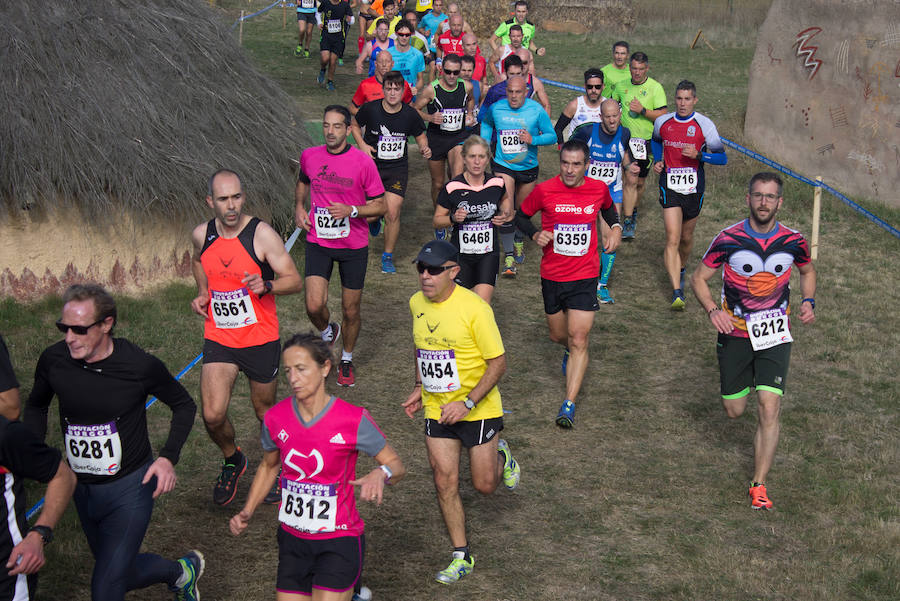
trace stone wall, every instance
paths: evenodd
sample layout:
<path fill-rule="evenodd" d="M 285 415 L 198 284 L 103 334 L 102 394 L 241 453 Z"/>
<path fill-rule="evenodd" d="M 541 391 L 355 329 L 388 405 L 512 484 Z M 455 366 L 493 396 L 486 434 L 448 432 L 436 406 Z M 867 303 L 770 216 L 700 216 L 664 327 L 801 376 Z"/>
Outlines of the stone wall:
<path fill-rule="evenodd" d="M 900 208 L 900 0 L 775 0 L 761 29 L 750 72 L 748 105 L 744 133 L 760 152 L 811 178 L 821 175 L 826 183 L 851 196 L 870 198 Z"/>

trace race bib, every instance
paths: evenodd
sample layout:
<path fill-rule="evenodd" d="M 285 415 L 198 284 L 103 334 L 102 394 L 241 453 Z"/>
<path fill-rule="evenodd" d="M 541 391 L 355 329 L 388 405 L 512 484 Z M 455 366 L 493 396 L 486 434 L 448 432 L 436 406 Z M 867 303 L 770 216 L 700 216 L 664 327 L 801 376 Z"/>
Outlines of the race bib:
<path fill-rule="evenodd" d="M 342 21 L 340 20 L 331 19 L 326 22 L 327 32 L 331 34 L 342 33 Z"/>
<path fill-rule="evenodd" d="M 380 135 L 377 144 L 377 158 L 383 160 L 393 160 L 400 159 L 404 156 L 406 143 L 406 137 L 402 136 L 392 136 Z"/>
<path fill-rule="evenodd" d="M 300 0 L 300 7 L 304 9 L 312 9 L 316 7 L 315 2 L 315 0 Z"/>
<path fill-rule="evenodd" d="M 783 309 L 771 309 L 750 314 L 745 317 L 747 329 L 751 342 L 754 351 L 762 350 L 793 341 L 789 328 L 788 317 Z"/>
<path fill-rule="evenodd" d="M 553 249 L 556 254 L 567 256 L 583 256 L 588 252 L 591 235 L 591 223 L 583 223 L 581 224 L 556 224 L 554 227 Z"/>
<path fill-rule="evenodd" d="M 442 121 L 440 127 L 441 131 L 454 132 L 461 130 L 464 122 L 465 110 L 461 108 L 455 109 L 444 109 L 441 111 L 442 117 Z"/>
<path fill-rule="evenodd" d="M 677 193 L 685 195 L 696 193 L 697 189 L 698 176 L 696 169 L 688 167 L 683 168 L 677 168 L 667 169 L 666 178 L 667 188 Z"/>
<path fill-rule="evenodd" d="M 498 135 L 498 140 L 503 154 L 508 155 L 514 155 L 527 152 L 527 145 L 520 140 L 519 135 L 522 130 L 499 130 Z"/>
<path fill-rule="evenodd" d="M 316 234 L 317 237 L 323 239 L 339 239 L 348 237 L 350 232 L 349 217 L 339 218 L 335 218 L 330 215 L 326 208 L 322 207 L 316 207 L 314 215 Z"/>
<path fill-rule="evenodd" d="M 77 473 L 99 476 L 110 476 L 120 472 L 122 460 L 122 446 L 115 422 L 110 422 L 105 424 L 87 425 L 67 424 L 65 435 L 65 443 L 68 462 L 72 470 Z"/>
<path fill-rule="evenodd" d="M 616 182 L 618 178 L 619 168 L 619 164 L 612 161 L 598 161 L 590 160 L 586 175 L 590 178 L 602 181 L 608 185 Z"/>
<path fill-rule="evenodd" d="M 629 141 L 629 145 L 633 158 L 637 160 L 642 160 L 647 158 L 646 141 L 640 138 L 631 137 Z"/>
<path fill-rule="evenodd" d="M 483 254 L 490 253 L 493 249 L 493 226 L 491 222 L 483 221 L 477 221 L 458 225 L 459 232 L 460 252 L 464 254 Z"/>
<path fill-rule="evenodd" d="M 416 353 L 417 359 L 417 365 L 424 390 L 431 393 L 438 393 L 451 392 L 457 390 L 461 387 L 454 350 L 429 350 L 417 349 Z"/>
<path fill-rule="evenodd" d="M 334 532 L 337 509 L 337 484 L 319 484 L 290 480 L 282 477 L 282 500 L 279 511 L 279 521 L 291 528 L 301 531 L 311 533 Z"/>
<path fill-rule="evenodd" d="M 250 297 L 250 293 L 247 288 L 243 287 L 232 291 L 219 291 L 211 290 L 210 304 L 214 323 L 217 328 L 224 329 L 232 329 L 245 327 L 257 323 L 254 307 Z"/>

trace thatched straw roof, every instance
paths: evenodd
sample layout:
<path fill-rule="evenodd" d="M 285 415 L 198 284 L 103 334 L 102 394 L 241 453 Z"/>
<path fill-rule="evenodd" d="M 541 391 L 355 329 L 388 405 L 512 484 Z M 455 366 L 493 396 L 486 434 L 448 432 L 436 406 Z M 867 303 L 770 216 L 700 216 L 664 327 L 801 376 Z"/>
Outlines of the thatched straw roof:
<path fill-rule="evenodd" d="M 198 216 L 208 174 L 224 165 L 244 173 L 253 210 L 281 221 L 290 218 L 295 169 L 290 161 L 310 142 L 293 100 L 273 82 L 259 74 L 240 47 L 222 15 L 200 0 L 107 0 L 100 2 L 45 0 L 41 2 L 3 2 L 0 11 L 0 200 L 8 211 L 0 211 L 0 222 L 25 207 L 50 209 L 59 204 L 72 205 L 97 218 L 113 206 L 126 206 L 140 216 L 148 212 L 166 217 Z"/>

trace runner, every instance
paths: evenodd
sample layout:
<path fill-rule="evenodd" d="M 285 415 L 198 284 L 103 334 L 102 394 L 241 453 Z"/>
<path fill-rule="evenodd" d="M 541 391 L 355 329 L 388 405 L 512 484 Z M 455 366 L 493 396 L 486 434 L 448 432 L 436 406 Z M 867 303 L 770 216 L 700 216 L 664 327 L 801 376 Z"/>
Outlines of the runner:
<path fill-rule="evenodd" d="M 509 30 L 515 25 L 519 25 L 522 29 L 523 33 L 523 47 L 531 50 L 535 52 L 540 56 L 545 56 L 545 48 L 542 47 L 538 48 L 534 43 L 534 39 L 536 28 L 531 22 L 527 21 L 528 5 L 525 0 L 516 0 L 514 7 L 514 16 L 500 24 L 494 32 L 490 39 L 491 46 L 495 51 L 499 48 L 501 44 L 510 44 Z"/>
<path fill-rule="evenodd" d="M 274 296 L 298 293 L 302 284 L 299 274 L 280 237 L 271 226 L 242 212 L 245 199 L 242 180 L 237 173 L 222 168 L 209 178 L 206 203 L 214 211 L 214 218 L 195 227 L 192 233 L 193 249 L 192 270 L 199 292 L 191 303 L 191 309 L 205 319 L 201 388 L 203 419 L 209 436 L 222 452 L 223 465 L 213 490 L 213 502 L 224 506 L 232 501 L 237 491 L 238 480 L 248 466 L 248 459 L 236 445 L 234 426 L 227 416 L 234 385 L 239 372 L 243 371 L 249 382 L 251 403 L 259 421 L 276 400 L 279 336 L 279 327 Z M 278 492 L 274 491 L 268 502 L 277 502 Z"/>
<path fill-rule="evenodd" d="M 431 179 L 431 194 L 433 203 L 436 207 L 438 196 L 446 180 L 446 173 L 449 167 L 450 179 L 462 173 L 461 144 L 466 138 L 466 128 L 475 124 L 473 92 L 471 83 L 463 81 L 459 77 L 461 70 L 461 60 L 459 55 L 449 53 L 445 58 L 440 77 L 424 89 L 417 99 L 414 106 L 428 125 L 427 130 L 428 143 L 432 153 L 428 163 Z M 436 229 L 435 236 L 442 240 L 446 234 L 446 230 Z"/>
<path fill-rule="evenodd" d="M 754 473 L 749 490 L 752 509 L 773 509 L 765 484 L 779 440 L 781 399 L 785 390 L 791 350 L 789 287 L 792 265 L 797 266 L 803 298 L 800 304 L 799 319 L 804 324 L 813 324 L 815 316 L 816 271 L 811 260 L 807 243 L 802 234 L 774 220 L 783 203 L 782 182 L 777 173 L 754 174 L 749 183 L 746 201 L 750 210 L 748 218 L 721 231 L 712 242 L 691 278 L 693 292 L 718 333 L 716 352 L 719 364 L 721 396 L 727 415 L 732 418 L 740 417 L 745 410 L 751 386 L 755 387 L 758 401 L 758 422 L 754 442 Z M 724 269 L 720 307 L 713 299 L 707 283 L 720 266 Z"/>
<path fill-rule="evenodd" d="M 575 405 L 588 363 L 589 335 L 594 319 L 594 312 L 599 309 L 596 294 L 597 279 L 600 270 L 595 222 L 601 217 L 612 229 L 603 249 L 608 253 L 614 252 L 621 241 L 621 228 L 606 183 L 585 177 L 589 156 L 589 148 L 579 140 L 568 140 L 560 149 L 560 175 L 539 184 L 524 202 L 516 215 L 517 226 L 543 249 L 541 268 L 541 283 L 550 339 L 566 347 L 561 368 L 566 378 L 566 397 L 555 420 L 558 426 L 571 429 L 574 424 Z M 541 210 L 541 230 L 536 229 L 529 218 Z"/>
<path fill-rule="evenodd" d="M 459 252 L 459 273 L 455 280 L 457 284 L 473 290 L 489 304 L 496 284 L 499 260 L 498 227 L 508 223 L 512 217 L 512 199 L 502 178 L 486 171 L 489 165 L 490 147 L 485 139 L 473 134 L 462 145 L 463 173 L 450 181 L 441 191 L 433 219 L 435 228 L 453 227 L 453 233 L 450 239 Z"/>
<path fill-rule="evenodd" d="M 581 140 L 589 146 L 590 154 L 586 177 L 606 182 L 618 214 L 623 194 L 623 172 L 629 172 L 635 176 L 640 169 L 631 156 L 629 148 L 630 133 L 626 127 L 620 125 L 621 109 L 617 102 L 607 98 L 602 104 L 601 123 L 586 123 L 576 128 L 570 139 Z M 614 302 L 608 288 L 609 280 L 616 256 L 616 251 L 608 253 L 601 246 L 601 268 L 597 291 L 598 301 L 602 304 L 610 304 Z M 605 221 L 600 221 L 600 228 L 604 247 L 612 232 Z"/>
<path fill-rule="evenodd" d="M 426 66 L 435 59 L 430 51 L 428 40 L 423 34 L 418 31 L 419 25 L 419 18 L 415 10 L 410 9 L 403 12 L 403 18 L 409 21 L 413 29 L 413 34 L 410 42 L 413 47 L 421 52 L 425 61 Z"/>
<path fill-rule="evenodd" d="M 458 15 L 463 19 L 462 26 L 464 34 L 475 34 L 469 23 L 465 19 L 462 14 L 459 4 L 455 2 L 453 2 L 447 5 L 447 16 L 452 19 L 453 15 Z M 446 32 L 449 28 L 449 21 L 445 21 L 441 23 L 441 33 Z"/>
<path fill-rule="evenodd" d="M 61 319 L 55 323 L 66 338 L 48 347 L 40 356 L 25 413 L 26 423 L 41 441 L 45 438 L 49 405 L 55 395 L 58 399 L 59 417 L 69 464 L 78 477 L 74 499 L 83 530 L 95 562 L 91 580 L 92 601 L 123 601 L 126 592 L 162 582 L 184 599 L 200 599 L 196 584 L 206 565 L 200 551 L 191 551 L 175 562 L 140 550 L 153 509 L 154 499 L 173 490 L 177 479 L 174 467 L 193 424 L 196 406 L 187 391 L 175 380 L 161 361 L 124 338 L 112 338 L 118 315 L 114 299 L 97 285 L 72 285 L 63 293 Z M 169 435 L 155 460 L 148 435 L 145 404 L 149 395 L 154 395 L 173 410 Z"/>
<path fill-rule="evenodd" d="M 529 50 L 522 48 L 516 51 L 516 53 L 522 61 L 525 76 L 528 83 L 528 87 L 533 90 L 528 97 L 534 99 L 542 106 L 549 117 L 552 115 L 550 101 L 543 83 L 534 73 L 533 55 Z"/>
<path fill-rule="evenodd" d="M 389 30 L 389 36 L 393 39 L 396 25 L 400 20 L 399 11 L 399 7 L 396 0 L 384 0 L 381 7 L 382 9 L 380 18 L 376 18 L 375 23 L 370 24 L 366 32 L 366 39 L 370 40 L 374 38 L 376 34 L 376 26 L 381 18 L 388 24 Z M 373 1 L 373 6 L 376 4 Z"/>
<path fill-rule="evenodd" d="M 295 192 L 295 220 L 307 233 L 305 272 L 307 314 L 313 326 L 321 331 L 323 340 L 332 344 L 343 334 L 343 353 L 338 367 L 337 384 L 341 386 L 355 386 L 355 378 L 352 355 L 361 325 L 360 308 L 368 257 L 368 228 L 365 217 L 379 217 L 385 214 L 384 188 L 372 157 L 346 143 L 351 120 L 348 108 L 338 105 L 329 105 L 324 109 L 323 130 L 326 145 L 304 149 L 300 158 L 300 173 Z M 331 322 L 328 306 L 328 286 L 335 262 L 338 264 L 341 282 L 342 325 Z M 309 196 L 310 209 L 303 204 Z"/>
<path fill-rule="evenodd" d="M 479 121 L 483 121 L 483 115 L 487 113 L 490 106 L 498 101 L 506 98 L 507 77 L 526 76 L 526 70 L 521 59 L 518 55 L 512 54 L 503 60 L 505 74 L 504 78 L 493 85 L 484 93 L 481 105 L 478 112 L 478 117 Z M 534 80 L 530 77 L 526 77 L 526 97 L 532 97 L 534 89 L 532 84 Z"/>
<path fill-rule="evenodd" d="M 683 79 L 676 87 L 675 97 L 676 111 L 659 117 L 655 122 L 652 140 L 655 173 L 659 174 L 660 202 L 662 208 L 666 237 L 663 259 L 673 289 L 671 309 L 681 311 L 685 308 L 684 283 L 685 267 L 693 246 L 693 234 L 702 206 L 705 188 L 704 164 L 725 165 L 727 161 L 724 146 L 712 121 L 704 115 L 693 111 L 698 100 L 695 84 Z"/>
<path fill-rule="evenodd" d="M 441 29 L 440 25 L 450 17 L 447 14 L 442 12 L 443 6 L 443 0 L 434 0 L 432 7 L 429 12 L 421 16 L 419 30 L 422 34 L 426 36 L 429 43 L 429 50 L 436 55 L 436 35 L 440 33 Z"/>
<path fill-rule="evenodd" d="M 463 30 L 463 17 L 459 14 L 449 16 L 449 29 L 438 35 L 436 43 L 437 49 L 437 65 L 440 65 L 445 57 L 450 54 L 455 54 L 461 57 L 465 52 L 463 45 L 463 38 L 465 34 Z"/>
<path fill-rule="evenodd" d="M 604 81 L 605 85 L 603 90 L 602 95 L 608 98 L 612 98 L 612 92 L 615 85 L 621 81 L 630 79 L 631 74 L 628 62 L 629 52 L 629 44 L 625 41 L 619 41 L 614 43 L 612 48 L 613 56 L 613 61 L 601 68 L 604 76 Z"/>
<path fill-rule="evenodd" d="M 300 57 L 309 58 L 311 46 L 313 28 L 316 24 L 317 5 L 316 0 L 297 0 L 296 4 L 298 28 L 298 44 L 294 51 L 294 57 Z"/>
<path fill-rule="evenodd" d="M 393 274 L 397 271 L 393 261 L 393 254 L 400 232 L 400 211 L 406 192 L 408 180 L 408 163 L 407 136 L 414 137 L 422 155 L 427 160 L 431 155 L 423 123 L 415 109 L 401 102 L 405 82 L 398 71 L 390 71 L 384 77 L 384 99 L 364 104 L 351 124 L 352 133 L 359 149 L 374 158 L 385 192 L 384 196 L 386 206 L 384 251 L 381 258 L 381 273 Z M 380 219 L 370 223 L 370 232 L 377 236 L 380 223 Z M 401 24 L 397 29 L 402 32 L 405 26 Z"/>
<path fill-rule="evenodd" d="M 0 505 L 0 519 L 7 526 L 0 531 L 0 559 L 5 558 L 6 570 L 0 571 L 0 601 L 28 601 L 34 598 L 38 571 L 45 563 L 44 546 L 53 541 L 53 530 L 69 503 L 76 484 L 76 477 L 58 451 L 45 445 L 22 423 L 9 416 L 5 410 L 0 417 L 0 480 L 6 501 Z M 19 414 L 19 384 L 15 376 L 5 343 L 0 335 L 0 400 L 15 401 L 14 405 L 7 403 L 5 407 L 14 409 Z M 43 505 L 34 525 L 29 528 L 26 518 L 24 482 L 25 477 L 47 484 Z"/>
<path fill-rule="evenodd" d="M 400 72 L 411 88 L 414 96 L 425 86 L 423 75 L 425 71 L 425 63 L 424 56 L 410 45 L 412 35 L 415 30 L 413 26 L 409 21 L 401 20 L 397 25 L 395 31 L 396 41 L 394 46 L 388 50 L 394 59 L 395 70 Z"/>
<path fill-rule="evenodd" d="M 9 353 L 1 335 L 0 337 L 0 415 L 5 416 L 8 420 L 13 421 L 19 419 L 21 410 L 19 391 L 19 385 L 14 373 L 13 367 L 9 358 Z"/>
<path fill-rule="evenodd" d="M 489 62 L 493 77 L 493 82 L 500 82 L 506 78 L 505 67 L 505 59 L 509 56 L 515 54 L 516 51 L 523 47 L 522 43 L 524 38 L 523 30 L 520 25 L 515 24 L 511 26 L 508 33 L 509 43 L 501 45 L 494 49 Z"/>
<path fill-rule="evenodd" d="M 350 601 L 363 568 L 365 549 L 364 523 L 356 508 L 354 487 L 359 487 L 360 499 L 381 504 L 386 484 L 393 484 L 404 477 L 405 469 L 400 459 L 366 409 L 351 404 L 326 392 L 325 382 L 332 365 L 329 345 L 311 333 L 295 335 L 286 342 L 283 355 L 285 373 L 293 393 L 266 413 L 261 439 L 265 455 L 257 471 L 245 506 L 228 523 L 232 534 L 239 535 L 246 529 L 253 514 L 281 473 L 282 500 L 278 515 L 280 525 L 277 535 L 279 554 L 276 584 L 276 599 L 283 601 L 311 597 L 315 600 Z M 362 477 L 356 477 L 356 463 L 360 451 L 372 456 L 379 465 Z"/>
<path fill-rule="evenodd" d="M 347 27 L 352 16 L 352 10 L 347 0 L 322 0 L 317 10 L 321 15 L 322 22 L 318 25 L 321 29 L 320 48 L 320 70 L 316 81 L 321 85 L 326 82 L 326 68 L 327 70 L 327 91 L 336 91 L 333 79 L 337 62 L 342 59 L 345 48 Z"/>
<path fill-rule="evenodd" d="M 603 81 L 603 74 L 599 69 L 591 68 L 584 72 L 585 93 L 570 101 L 560 114 L 554 128 L 557 134 L 557 143 L 561 144 L 569 138 L 577 127 L 587 122 L 597 123 L 601 122 L 601 104 L 606 98 L 602 96 L 601 92 L 604 86 Z"/>
<path fill-rule="evenodd" d="M 374 24 L 374 37 L 365 43 L 362 51 L 357 58 L 355 62 L 355 69 L 357 74 L 362 74 L 364 69 L 363 65 L 367 60 L 369 65 L 368 76 L 371 77 L 374 75 L 377 56 L 383 51 L 388 50 L 394 47 L 395 43 L 394 39 L 389 37 L 390 31 L 388 21 L 384 18 L 378 18 Z"/>
<path fill-rule="evenodd" d="M 507 81 L 507 98 L 492 105 L 482 117 L 481 137 L 489 141 L 496 129 L 498 141 L 492 161 L 492 171 L 502 177 L 517 208 L 534 189 L 538 175 L 537 146 L 556 144 L 556 135 L 548 115 L 537 102 L 526 97 L 526 82 L 524 77 L 510 77 Z M 505 255 L 502 273 L 505 277 L 516 277 L 517 265 L 525 261 L 523 235 L 512 220 L 501 228 L 501 238 Z"/>
<path fill-rule="evenodd" d="M 463 34 L 463 50 L 466 55 L 471 56 L 475 62 L 475 68 L 472 77 L 472 79 L 480 83 L 484 80 L 486 73 L 486 61 L 481 53 L 476 36 L 470 33 Z"/>
<path fill-rule="evenodd" d="M 386 73 L 393 70 L 393 56 L 388 52 L 378 53 L 375 63 L 375 72 L 373 76 L 363 80 L 359 85 L 352 98 L 349 108 L 351 115 L 356 115 L 363 104 L 384 98 L 383 85 L 383 79 Z M 404 89 L 401 101 L 405 104 L 412 102 L 413 96 L 412 91 L 408 83 L 404 82 Z"/>
<path fill-rule="evenodd" d="M 637 175 L 626 174 L 623 192 L 623 239 L 634 239 L 636 231 L 636 220 L 635 213 L 644 189 L 646 177 L 650 170 L 651 160 L 649 146 L 655 120 L 666 113 L 666 97 L 662 87 L 658 82 L 649 77 L 649 59 L 644 52 L 636 52 L 631 55 L 629 70 L 632 77 L 617 83 L 612 93 L 612 98 L 620 103 L 623 109 L 622 124 L 631 131 L 630 151 L 641 169 Z"/>
<path fill-rule="evenodd" d="M 520 478 L 520 467 L 512 456 L 506 441 L 498 438 L 503 426 L 503 411 L 497 384 L 507 368 L 502 340 L 490 306 L 475 293 L 455 284 L 454 279 L 460 274 L 456 247 L 445 241 L 434 240 L 425 244 L 416 259 L 421 290 L 410 298 L 417 366 L 415 387 L 402 406 L 411 419 L 420 408 L 425 408 L 425 440 L 439 504 L 453 547 L 451 564 L 435 576 L 439 583 L 452 584 L 473 570 L 475 561 L 471 555 L 466 533 L 464 512 L 458 487 L 460 455 L 463 447 L 467 448 L 473 487 L 484 495 L 493 493 L 501 480 L 509 490 L 516 488 Z"/>
<path fill-rule="evenodd" d="M 466 54 L 461 57 L 461 69 L 460 78 L 472 85 L 473 91 L 473 98 L 474 108 L 476 119 L 478 113 L 481 96 L 481 88 L 480 83 L 472 78 L 475 70 L 475 59 L 471 56 Z M 466 129 L 470 132 L 474 131 L 478 124 L 477 123 Z"/>

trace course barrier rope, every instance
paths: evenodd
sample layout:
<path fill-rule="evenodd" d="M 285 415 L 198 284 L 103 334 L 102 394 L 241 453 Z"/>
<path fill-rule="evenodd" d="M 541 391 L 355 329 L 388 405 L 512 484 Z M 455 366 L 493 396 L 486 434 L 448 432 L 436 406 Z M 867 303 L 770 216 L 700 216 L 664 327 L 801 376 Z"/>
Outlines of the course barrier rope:
<path fill-rule="evenodd" d="M 810 179 L 760 154 L 726 138 L 722 137 L 722 143 L 791 177 L 814 187 L 818 187 L 828 192 L 857 212 L 861 214 L 896 237 L 900 239 L 900 230 L 847 197 L 843 194 L 827 184 Z M 543 83 L 566 89 L 583 92 L 583 88 L 565 83 L 541 78 Z"/>
<path fill-rule="evenodd" d="M 239 25 L 241 21 L 245 21 L 249 19 L 263 14 L 282 4 L 281 0 L 277 0 L 270 5 L 254 13 L 247 15 L 245 15 L 237 19 L 231 27 L 231 30 L 235 28 Z M 288 4 L 285 6 L 296 6 L 293 4 Z"/>
<path fill-rule="evenodd" d="M 180 381 L 203 357 L 202 351 L 180 371 L 175 377 L 175 381 Z M 301 231 L 298 226 L 285 243 L 285 248 L 289 253 L 299 236 Z M 42 498 L 26 512 L 26 520 L 30 520 L 34 514 L 40 510 L 44 503 L 44 498 Z M 148 408 L 158 400 L 155 396 L 149 399 L 145 405 L 145 408 Z"/>

